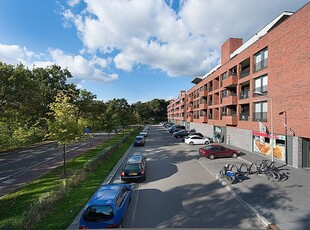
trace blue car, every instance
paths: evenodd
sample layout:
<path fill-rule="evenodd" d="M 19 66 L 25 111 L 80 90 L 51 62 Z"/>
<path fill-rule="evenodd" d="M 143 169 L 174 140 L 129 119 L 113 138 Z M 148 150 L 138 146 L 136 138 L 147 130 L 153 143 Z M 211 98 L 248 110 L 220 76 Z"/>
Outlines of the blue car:
<path fill-rule="evenodd" d="M 121 227 L 122 221 L 125 213 L 128 207 L 128 205 L 131 199 L 132 191 L 130 184 L 110 184 L 101 186 L 89 201 L 84 208 L 81 216 L 79 225 L 79 229 L 84 229 L 113 228 L 117 228 Z"/>

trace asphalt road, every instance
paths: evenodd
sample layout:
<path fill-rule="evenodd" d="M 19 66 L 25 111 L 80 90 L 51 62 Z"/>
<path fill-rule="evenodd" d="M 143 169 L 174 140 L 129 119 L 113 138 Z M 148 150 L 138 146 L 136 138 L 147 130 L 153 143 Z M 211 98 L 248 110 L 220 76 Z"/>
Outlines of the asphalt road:
<path fill-rule="evenodd" d="M 266 229 L 262 223 L 237 199 L 218 182 L 215 177 L 220 168 L 227 163 L 241 164 L 243 160 L 230 158 L 211 160 L 204 158 L 198 158 L 198 148 L 202 146 L 188 146 L 179 139 L 175 139 L 168 133 L 166 129 L 160 126 L 151 126 L 149 137 L 148 136 L 146 146 L 142 147 L 133 147 L 129 154 L 141 153 L 147 157 L 147 178 L 145 182 L 137 183 L 132 183 L 133 189 L 132 201 L 123 222 L 123 227 L 128 228 L 225 228 L 248 229 Z M 118 172 L 113 183 L 122 183 L 120 180 L 120 172 Z"/>
<path fill-rule="evenodd" d="M 31 146 L 27 148 L 9 151 L 0 154 L 0 197 L 39 177 L 48 171 L 62 164 L 63 154 L 63 150 L 62 146 L 57 146 L 55 143 L 47 142 Z M 86 151 L 91 147 L 107 139 L 107 134 L 98 134 L 93 136 L 94 138 L 89 142 L 86 140 L 66 146 L 66 160 L 73 158 Z"/>

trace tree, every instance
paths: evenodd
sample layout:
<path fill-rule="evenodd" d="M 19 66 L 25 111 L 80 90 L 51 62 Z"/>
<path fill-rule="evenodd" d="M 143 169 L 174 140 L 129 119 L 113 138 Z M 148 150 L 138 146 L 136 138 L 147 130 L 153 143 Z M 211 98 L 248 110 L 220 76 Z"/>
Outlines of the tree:
<path fill-rule="evenodd" d="M 48 137 L 55 141 L 57 143 L 63 146 L 63 162 L 64 176 L 66 176 L 66 145 L 67 145 L 77 140 L 82 136 L 83 132 L 83 126 L 79 122 L 77 114 L 78 112 L 78 107 L 72 103 L 72 97 L 73 99 L 72 91 L 63 90 L 58 93 L 55 99 L 55 102 L 51 103 L 49 107 L 50 107 L 51 113 L 50 111 L 51 118 L 48 122 Z"/>

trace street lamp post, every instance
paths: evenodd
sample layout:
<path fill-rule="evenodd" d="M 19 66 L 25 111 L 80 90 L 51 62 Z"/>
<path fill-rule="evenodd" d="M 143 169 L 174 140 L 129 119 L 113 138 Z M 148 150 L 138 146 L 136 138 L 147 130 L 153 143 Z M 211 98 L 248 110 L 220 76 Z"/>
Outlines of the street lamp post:
<path fill-rule="evenodd" d="M 265 97 L 269 99 L 270 101 L 270 118 L 271 132 L 270 137 L 271 151 L 271 155 L 272 153 L 271 157 L 272 163 L 274 160 L 274 135 L 273 118 L 272 109 L 273 107 L 272 98 L 266 95 L 264 95 L 260 92 L 254 92 L 254 94 L 260 95 Z"/>

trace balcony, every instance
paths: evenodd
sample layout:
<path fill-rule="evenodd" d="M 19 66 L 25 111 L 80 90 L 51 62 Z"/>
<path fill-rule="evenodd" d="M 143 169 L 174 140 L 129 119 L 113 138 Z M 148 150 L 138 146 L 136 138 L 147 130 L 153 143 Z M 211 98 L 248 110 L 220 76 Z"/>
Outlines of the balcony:
<path fill-rule="evenodd" d="M 201 115 L 203 116 L 199 116 L 198 122 L 200 123 L 204 123 L 208 122 L 208 118 L 207 115 Z"/>
<path fill-rule="evenodd" d="M 186 122 L 193 122 L 193 117 L 192 116 L 188 116 L 186 119 Z"/>
<path fill-rule="evenodd" d="M 222 102 L 220 102 L 224 105 L 237 105 L 238 103 L 238 99 L 236 95 L 233 95 L 229 96 L 222 98 Z"/>
<path fill-rule="evenodd" d="M 207 97 L 208 93 L 208 91 L 206 90 L 202 90 L 201 92 L 200 90 L 199 96 L 202 97 Z"/>
<path fill-rule="evenodd" d="M 250 66 L 249 66 L 245 68 L 240 71 L 240 79 L 249 75 L 250 75 Z"/>
<path fill-rule="evenodd" d="M 207 103 L 203 103 L 199 105 L 201 106 L 199 108 L 203 110 L 209 109 L 208 108 L 208 107 Z"/>
<path fill-rule="evenodd" d="M 222 87 L 236 86 L 238 83 L 238 79 L 237 75 L 229 75 L 231 76 L 227 78 L 222 81 Z"/>
<path fill-rule="evenodd" d="M 236 115 L 230 114 L 232 115 L 227 114 L 226 116 L 226 114 L 222 114 L 222 119 L 225 123 L 226 125 L 230 125 L 234 126 L 238 125 L 238 117 Z"/>
<path fill-rule="evenodd" d="M 250 98 L 250 91 L 241 91 L 241 93 L 239 99 L 242 100 L 240 99 L 245 99 Z"/>

